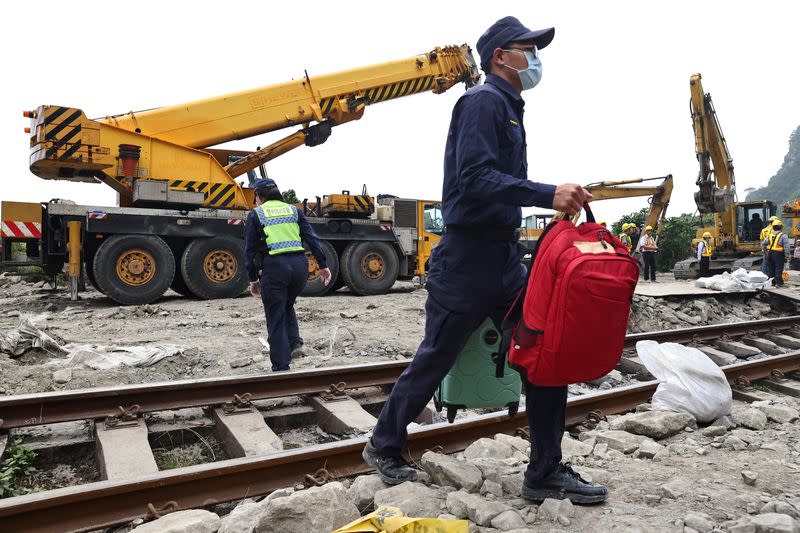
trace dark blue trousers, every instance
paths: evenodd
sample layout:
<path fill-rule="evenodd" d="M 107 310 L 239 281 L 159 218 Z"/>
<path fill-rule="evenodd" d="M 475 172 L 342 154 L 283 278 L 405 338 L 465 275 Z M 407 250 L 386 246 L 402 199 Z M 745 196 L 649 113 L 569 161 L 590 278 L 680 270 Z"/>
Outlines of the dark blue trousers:
<path fill-rule="evenodd" d="M 302 345 L 303 341 L 299 334 L 299 329 L 294 307 L 294 303 L 305 285 L 308 274 L 308 262 L 303 253 L 292 253 L 290 254 L 268 255 L 264 257 L 261 275 L 261 295 L 265 312 L 272 367 L 273 371 L 289 370 L 292 348 Z"/>
<path fill-rule="evenodd" d="M 773 285 L 779 287 L 784 285 L 782 277 L 786 260 L 784 251 L 769 251 L 769 267 L 768 275 L 773 278 Z"/>
<path fill-rule="evenodd" d="M 451 368 L 472 333 L 488 315 L 499 326 L 505 313 L 525 281 L 525 270 L 520 261 L 525 249 L 517 243 L 485 241 L 447 233 L 431 256 L 427 290 L 425 336 L 409 366 L 400 376 L 382 410 L 372 436 L 373 444 L 381 455 L 393 456 L 400 455 L 407 440 L 407 425 L 417 417 L 432 397 L 436 388 Z M 531 431 L 531 458 L 525 477 L 531 485 L 549 474 L 561 461 L 561 441 L 564 430 L 567 387 L 539 387 L 525 382 L 528 425 Z"/>

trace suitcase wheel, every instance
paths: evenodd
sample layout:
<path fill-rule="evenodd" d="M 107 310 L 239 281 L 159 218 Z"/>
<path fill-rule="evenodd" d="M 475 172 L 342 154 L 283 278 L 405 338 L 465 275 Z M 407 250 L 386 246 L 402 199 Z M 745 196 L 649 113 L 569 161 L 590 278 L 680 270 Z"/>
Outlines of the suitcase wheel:
<path fill-rule="evenodd" d="M 518 412 L 519 402 L 515 402 L 513 403 L 508 404 L 508 416 L 513 418 L 517 413 Z"/>
<path fill-rule="evenodd" d="M 447 409 L 447 419 L 449 423 L 453 423 L 456 417 L 457 412 L 459 408 L 448 406 Z"/>

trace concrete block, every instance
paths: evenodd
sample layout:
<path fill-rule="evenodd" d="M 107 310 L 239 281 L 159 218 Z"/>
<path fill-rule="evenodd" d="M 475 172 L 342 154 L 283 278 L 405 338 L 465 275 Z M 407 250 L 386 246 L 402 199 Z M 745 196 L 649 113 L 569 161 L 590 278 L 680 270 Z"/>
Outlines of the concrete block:
<path fill-rule="evenodd" d="M 377 419 L 363 409 L 359 403 L 349 397 L 344 397 L 331 400 L 327 400 L 317 395 L 309 397 L 309 402 L 318 414 L 318 424 L 326 431 L 331 433 L 340 434 L 352 431 L 368 431 L 374 428 Z"/>
<path fill-rule="evenodd" d="M 146 425 L 142 419 L 138 419 L 136 425 L 119 427 L 109 429 L 101 422 L 95 423 L 94 430 L 96 456 L 102 480 L 124 480 L 155 473 L 159 471 L 148 440 L 148 431 Z"/>
<path fill-rule="evenodd" d="M 778 355 L 784 353 L 786 351 L 773 342 L 763 338 L 752 338 L 746 336 L 742 338 L 742 342 L 757 349 L 763 353 L 770 355 Z"/>
<path fill-rule="evenodd" d="M 745 358 L 760 354 L 761 352 L 757 349 L 737 341 L 725 340 L 719 340 L 714 341 L 715 346 L 724 351 L 734 355 L 739 358 Z"/>
<path fill-rule="evenodd" d="M 250 456 L 267 455 L 283 450 L 283 442 L 267 424 L 258 410 L 254 408 L 248 411 L 234 414 L 226 414 L 221 407 L 212 409 L 212 418 L 215 423 L 215 434 L 229 457 L 234 458 Z"/>
<path fill-rule="evenodd" d="M 800 349 L 800 338 L 794 338 L 794 337 L 778 333 L 769 333 L 765 335 L 766 339 L 773 342 L 777 345 L 786 348 L 794 350 Z"/>
<path fill-rule="evenodd" d="M 710 346 L 698 346 L 698 349 L 710 358 L 713 362 L 719 366 L 724 366 L 737 363 L 739 359 L 734 355 Z"/>

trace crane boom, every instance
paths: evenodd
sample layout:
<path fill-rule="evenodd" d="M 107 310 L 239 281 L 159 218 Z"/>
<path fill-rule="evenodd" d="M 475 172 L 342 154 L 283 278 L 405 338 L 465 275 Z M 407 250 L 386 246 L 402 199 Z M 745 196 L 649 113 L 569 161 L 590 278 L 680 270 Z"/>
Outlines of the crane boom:
<path fill-rule="evenodd" d="M 467 87 L 477 84 L 480 76 L 469 46 L 463 45 L 437 48 L 430 52 L 404 59 L 317 77 L 305 75 L 302 79 L 179 105 L 92 120 L 80 109 L 58 106 L 43 106 L 25 114 L 32 118 L 30 170 L 41 178 L 106 183 L 118 192 L 121 206 L 135 205 L 137 194 L 152 203 L 154 193 L 173 193 L 178 202 L 215 208 L 246 209 L 252 207 L 252 192 L 241 188 L 233 177 L 303 144 L 311 146 L 324 142 L 333 126 L 361 118 L 367 105 L 429 91 L 440 93 L 463 81 Z M 247 158 L 244 163 L 222 164 L 203 147 L 298 125 L 300 130 Z M 156 189 L 142 187 L 143 182 L 158 180 Z"/>

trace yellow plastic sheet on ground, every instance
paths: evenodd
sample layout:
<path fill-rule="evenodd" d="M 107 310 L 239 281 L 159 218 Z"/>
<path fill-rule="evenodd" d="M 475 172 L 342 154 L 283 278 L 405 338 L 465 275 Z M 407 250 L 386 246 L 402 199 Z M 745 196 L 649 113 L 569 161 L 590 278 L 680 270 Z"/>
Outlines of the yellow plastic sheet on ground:
<path fill-rule="evenodd" d="M 381 506 L 374 512 L 358 519 L 336 530 L 331 533 L 468 533 L 468 522 L 464 520 L 458 520 L 431 518 L 418 518 L 408 517 L 398 508 L 387 506 Z"/>

